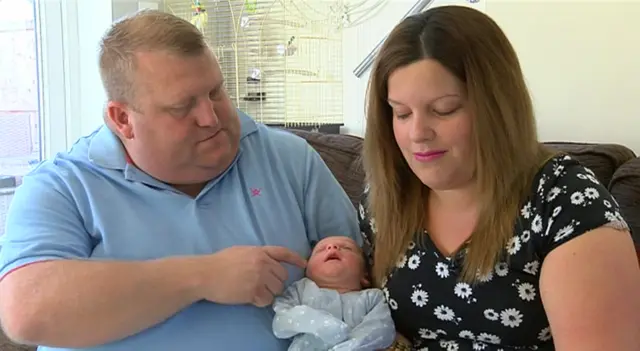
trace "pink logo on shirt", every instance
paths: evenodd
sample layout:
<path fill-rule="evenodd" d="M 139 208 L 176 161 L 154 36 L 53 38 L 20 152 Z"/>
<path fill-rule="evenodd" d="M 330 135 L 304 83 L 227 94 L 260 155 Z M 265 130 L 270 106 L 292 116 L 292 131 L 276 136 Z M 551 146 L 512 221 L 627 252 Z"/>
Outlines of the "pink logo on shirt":
<path fill-rule="evenodd" d="M 251 194 L 252 197 L 261 196 L 261 189 L 259 188 L 250 188 Z"/>

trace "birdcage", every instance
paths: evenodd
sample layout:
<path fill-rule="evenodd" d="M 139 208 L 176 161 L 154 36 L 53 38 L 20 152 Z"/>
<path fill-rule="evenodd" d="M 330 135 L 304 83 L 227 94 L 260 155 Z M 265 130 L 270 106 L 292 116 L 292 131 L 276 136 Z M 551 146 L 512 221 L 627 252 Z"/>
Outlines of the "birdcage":
<path fill-rule="evenodd" d="M 291 0 L 268 1 L 252 0 L 227 0 L 205 1 L 165 0 L 165 10 L 189 20 L 201 29 L 218 58 L 225 79 L 226 89 L 238 108 L 264 123 L 284 126 L 338 124 L 343 121 L 342 44 L 342 27 L 329 19 L 323 14 L 314 18 L 313 10 L 303 14 L 304 7 Z M 330 7 L 330 3 L 326 2 L 326 8 Z"/>

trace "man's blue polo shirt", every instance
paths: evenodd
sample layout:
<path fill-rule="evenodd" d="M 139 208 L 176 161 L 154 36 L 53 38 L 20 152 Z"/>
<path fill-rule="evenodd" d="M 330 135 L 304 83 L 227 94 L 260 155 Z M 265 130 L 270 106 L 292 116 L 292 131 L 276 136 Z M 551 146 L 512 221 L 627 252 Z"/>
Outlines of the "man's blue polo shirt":
<path fill-rule="evenodd" d="M 234 245 L 278 245 L 287 247 L 307 258 L 311 252 L 310 242 L 332 235 L 349 235 L 361 243 L 355 210 L 348 198 L 320 157 L 303 139 L 287 132 L 267 127 L 240 113 L 242 131 L 239 154 L 226 172 L 210 182 L 197 198 L 191 198 L 156 180 L 127 162 L 123 147 L 114 134 L 105 126 L 78 141 L 71 150 L 41 164 L 25 178 L 12 200 L 0 252 L 0 277 L 18 267 L 37 261 L 57 259 L 101 259 L 144 260 L 176 255 L 209 254 Z M 106 345 L 85 350 L 116 351 L 240 350 L 285 351 L 289 343 L 274 338 L 271 327 L 273 313 L 271 309 L 242 305 L 230 306 L 198 301 L 166 321 L 134 336 Z M 287 265 L 290 273 L 289 283 L 304 276 L 302 270 Z M 40 350 L 70 350 L 41 347 Z"/>

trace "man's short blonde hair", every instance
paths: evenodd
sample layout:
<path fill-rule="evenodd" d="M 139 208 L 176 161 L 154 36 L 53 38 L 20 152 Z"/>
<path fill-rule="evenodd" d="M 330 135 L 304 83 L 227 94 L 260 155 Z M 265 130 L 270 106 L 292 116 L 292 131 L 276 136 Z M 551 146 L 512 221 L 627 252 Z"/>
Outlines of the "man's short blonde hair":
<path fill-rule="evenodd" d="M 142 10 L 113 24 L 100 43 L 99 65 L 101 77 L 109 101 L 118 101 L 131 103 L 135 96 L 134 81 L 136 65 L 136 53 L 162 51 L 179 55 L 192 56 L 200 55 L 207 50 L 208 46 L 202 33 L 191 23 L 174 15 L 155 10 Z"/>

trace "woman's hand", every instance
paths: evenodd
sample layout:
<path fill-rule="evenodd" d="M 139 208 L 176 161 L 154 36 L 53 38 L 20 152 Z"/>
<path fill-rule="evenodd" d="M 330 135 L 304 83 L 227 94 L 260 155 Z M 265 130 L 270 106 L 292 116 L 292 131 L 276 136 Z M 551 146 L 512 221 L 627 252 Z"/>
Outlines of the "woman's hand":
<path fill-rule="evenodd" d="M 395 341 L 394 342 L 390 347 L 385 350 L 388 351 L 409 351 L 413 348 L 412 347 L 411 343 L 403 336 L 397 332 Z"/>

